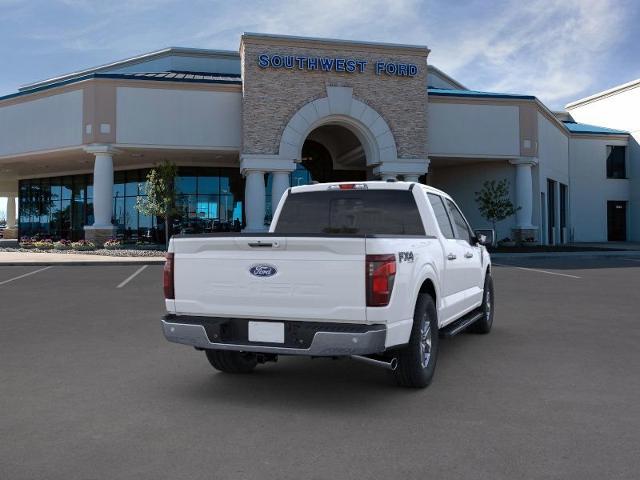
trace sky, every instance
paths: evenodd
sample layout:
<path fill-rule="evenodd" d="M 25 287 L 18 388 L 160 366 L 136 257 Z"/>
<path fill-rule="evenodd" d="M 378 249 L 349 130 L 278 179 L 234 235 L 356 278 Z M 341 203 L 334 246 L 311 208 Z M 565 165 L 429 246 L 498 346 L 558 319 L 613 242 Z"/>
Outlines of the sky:
<path fill-rule="evenodd" d="M 166 0 L 0 0 L 0 95 L 16 91 L 19 85 L 169 46 L 178 46 L 238 50 L 240 33 L 247 31 L 428 45 L 431 51 L 428 61 L 451 75 L 470 89 L 535 94 L 551 109 L 558 109 L 570 101 L 640 77 L 640 2 L 633 0 L 425 0 L 331 0 L 229 1 L 207 0 L 182 1 Z"/>
<path fill-rule="evenodd" d="M 233 1 L 203 0 L 186 1 L 164 0 L 0 0 L 0 95 L 15 92 L 20 85 L 170 46 L 238 50 L 240 34 L 245 31 L 427 45 L 431 50 L 428 61 L 473 90 L 534 94 L 551 109 L 560 109 L 568 102 L 640 77 L 640 2 L 636 0 L 328 0 Z M 0 218 L 4 216 L 5 202 L 0 198 Z"/>

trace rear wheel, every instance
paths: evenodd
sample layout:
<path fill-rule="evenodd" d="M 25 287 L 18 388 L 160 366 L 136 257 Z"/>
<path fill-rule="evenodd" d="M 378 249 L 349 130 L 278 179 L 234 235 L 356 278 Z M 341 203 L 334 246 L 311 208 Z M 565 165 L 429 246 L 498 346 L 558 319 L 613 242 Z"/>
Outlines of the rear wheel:
<path fill-rule="evenodd" d="M 398 357 L 398 366 L 395 372 L 396 381 L 400 386 L 415 388 L 424 388 L 430 384 L 434 375 L 439 347 L 439 342 L 437 318 L 437 312 L 433 298 L 427 294 L 421 294 L 418 299 L 415 310 L 413 325 L 410 337 L 409 344 L 400 351 Z"/>
<path fill-rule="evenodd" d="M 481 308 L 483 314 L 482 318 L 473 323 L 469 328 L 470 331 L 474 333 L 486 334 L 490 332 L 492 326 L 494 314 L 494 292 L 493 283 L 491 275 L 487 272 L 484 283 L 483 302 Z"/>
<path fill-rule="evenodd" d="M 206 356 L 210 364 L 217 370 L 227 373 L 250 373 L 256 366 L 258 362 L 257 356 L 252 353 L 218 350 L 205 350 Z"/>

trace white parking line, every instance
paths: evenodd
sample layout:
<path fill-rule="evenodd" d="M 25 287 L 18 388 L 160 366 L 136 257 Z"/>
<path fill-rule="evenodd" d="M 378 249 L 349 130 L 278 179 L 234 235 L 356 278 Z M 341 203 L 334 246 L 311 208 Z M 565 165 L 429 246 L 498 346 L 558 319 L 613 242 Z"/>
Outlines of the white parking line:
<path fill-rule="evenodd" d="M 49 266 L 42 268 L 22 275 L 0 282 L 0 286 L 14 281 L 19 279 L 24 278 L 49 269 L 53 267 L 52 266 Z"/>
<path fill-rule="evenodd" d="M 574 275 L 567 274 L 537 269 L 521 267 L 511 265 L 501 264 L 495 264 L 494 262 L 494 265 L 513 268 L 522 270 L 535 272 L 548 274 L 551 275 L 561 276 L 566 277 L 578 279 L 582 278 L 582 277 Z"/>
<path fill-rule="evenodd" d="M 119 284 L 116 288 L 121 288 L 128 284 L 128 283 L 144 270 L 149 266 L 145 265 L 141 267 Z"/>
<path fill-rule="evenodd" d="M 623 259 L 636 262 L 640 262 L 640 259 L 636 258 L 625 258 Z"/>

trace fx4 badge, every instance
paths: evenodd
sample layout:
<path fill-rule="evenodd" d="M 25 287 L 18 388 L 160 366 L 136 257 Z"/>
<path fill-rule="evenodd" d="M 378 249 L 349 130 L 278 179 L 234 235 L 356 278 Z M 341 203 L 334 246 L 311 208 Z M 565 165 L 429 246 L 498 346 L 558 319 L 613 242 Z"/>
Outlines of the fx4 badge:
<path fill-rule="evenodd" d="M 414 254 L 411 250 L 406 252 L 399 252 L 399 263 L 407 262 L 411 263 L 414 262 Z"/>

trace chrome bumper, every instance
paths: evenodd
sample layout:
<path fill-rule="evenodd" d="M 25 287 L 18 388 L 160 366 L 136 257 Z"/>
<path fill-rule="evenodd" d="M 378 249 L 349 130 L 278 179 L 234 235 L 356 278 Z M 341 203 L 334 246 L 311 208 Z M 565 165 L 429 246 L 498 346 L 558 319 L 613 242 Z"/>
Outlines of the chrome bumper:
<path fill-rule="evenodd" d="M 168 341 L 192 346 L 199 348 L 264 353 L 311 356 L 332 356 L 363 355 L 379 353 L 385 351 L 386 328 L 372 330 L 362 333 L 332 332 L 316 332 L 309 348 L 304 349 L 255 344 L 245 344 L 215 343 L 210 341 L 203 325 L 193 324 L 175 323 L 162 320 L 163 333 Z"/>

